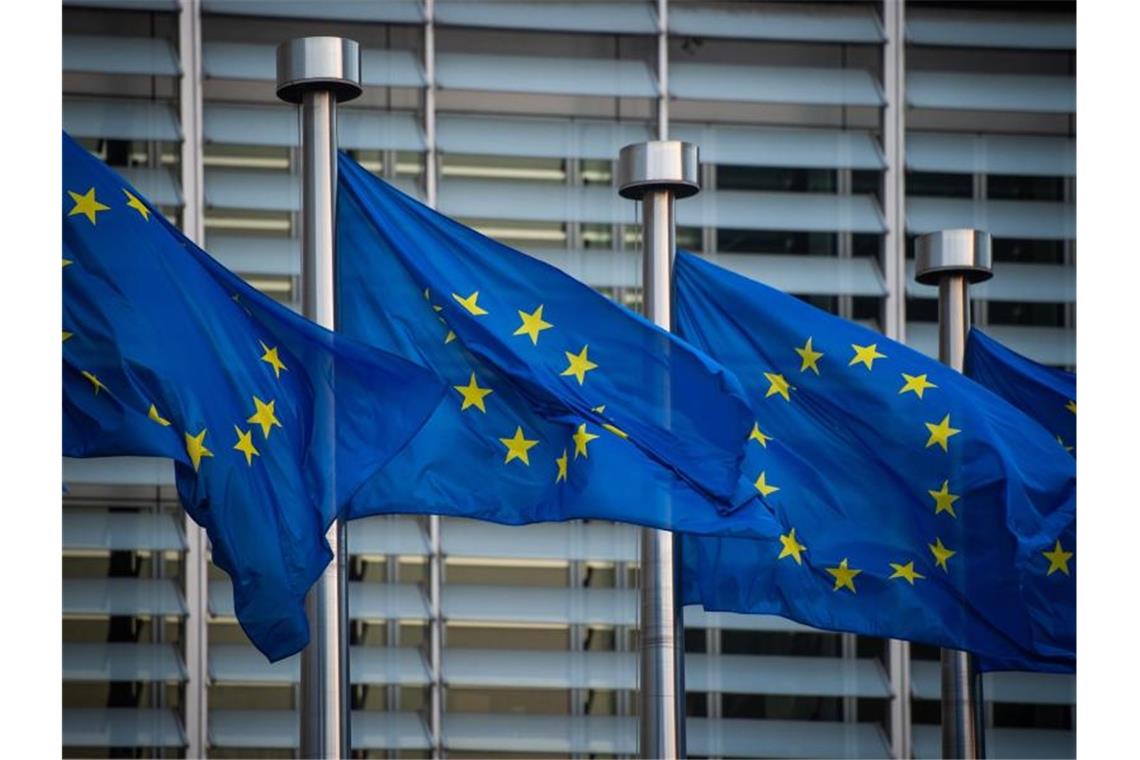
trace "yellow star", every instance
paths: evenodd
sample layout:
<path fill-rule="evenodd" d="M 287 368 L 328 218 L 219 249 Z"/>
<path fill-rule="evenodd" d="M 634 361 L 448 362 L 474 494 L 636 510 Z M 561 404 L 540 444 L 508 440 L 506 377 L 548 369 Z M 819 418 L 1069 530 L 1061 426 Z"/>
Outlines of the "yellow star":
<path fill-rule="evenodd" d="M 109 207 L 97 201 L 95 194 L 95 188 L 91 187 L 85 194 L 81 195 L 75 192 L 69 190 L 68 193 L 76 205 L 69 211 L 68 217 L 81 214 L 86 216 L 92 225 L 96 225 L 96 216 L 97 212 L 109 210 Z"/>
<path fill-rule="evenodd" d="M 462 398 L 461 411 L 473 406 L 480 410 L 481 412 L 486 413 L 484 400 L 486 396 L 493 392 L 491 388 L 481 388 L 477 383 L 475 373 L 471 372 L 469 384 L 465 386 L 458 385 L 453 387 L 461 394 Z"/>
<path fill-rule="evenodd" d="M 772 437 L 765 434 L 759 428 L 758 423 L 754 422 L 754 425 L 748 440 L 756 440 L 762 447 L 766 448 L 768 441 L 773 439 Z"/>
<path fill-rule="evenodd" d="M 149 221 L 150 210 L 143 202 L 129 191 L 123 188 L 123 191 L 128 198 L 127 206 L 138 211 L 145 220 Z"/>
<path fill-rule="evenodd" d="M 941 567 L 944 571 L 948 572 L 947 560 L 954 556 L 956 552 L 945 547 L 942 543 L 940 538 L 936 538 L 936 544 L 927 546 L 934 555 L 937 566 Z"/>
<path fill-rule="evenodd" d="M 63 258 L 62 261 L 62 267 L 65 268 L 70 265 L 74 263 L 73 260 L 68 260 L 70 259 Z"/>
<path fill-rule="evenodd" d="M 611 424 L 603 423 L 602 427 L 608 431 L 624 439 L 628 439 L 628 434 L 622 430 Z M 605 412 L 605 405 L 601 405 L 593 408 L 592 411 L 603 413 Z"/>
<path fill-rule="evenodd" d="M 234 428 L 239 440 L 232 448 L 244 453 L 247 461 L 247 466 L 251 466 L 253 456 L 260 456 L 260 452 L 255 448 L 252 442 L 252 431 L 242 431 L 236 424 Z"/>
<path fill-rule="evenodd" d="M 913 587 L 915 579 L 925 579 L 924 575 L 918 573 L 914 568 L 914 562 L 911 561 L 905 564 L 888 563 L 895 572 L 887 579 L 903 579 L 909 582 Z"/>
<path fill-rule="evenodd" d="M 957 518 L 954 510 L 953 505 L 960 497 L 949 492 L 948 485 L 948 480 L 944 480 L 940 490 L 929 490 L 928 493 L 936 501 L 936 515 L 945 511 L 949 513 L 951 517 Z"/>
<path fill-rule="evenodd" d="M 82 371 L 81 374 L 93 384 L 95 394 L 97 395 L 101 389 L 106 390 L 106 386 L 101 382 L 97 376 L 90 372 L 86 371 Z"/>
<path fill-rule="evenodd" d="M 201 432 L 195 436 L 192 436 L 188 433 L 184 433 L 186 450 L 191 459 L 194 470 L 198 471 L 201 459 L 204 457 L 213 457 L 212 453 L 204 444 L 204 438 L 207 432 L 207 428 L 203 428 Z"/>
<path fill-rule="evenodd" d="M 471 295 L 465 298 L 460 296 L 456 293 L 452 293 L 453 298 L 465 308 L 471 314 L 477 316 L 485 315 L 489 312 L 478 305 L 477 300 L 480 291 L 474 291 Z"/>
<path fill-rule="evenodd" d="M 762 496 L 766 497 L 780 490 L 780 488 L 776 486 L 768 484 L 766 480 L 766 472 L 762 471 L 754 484 L 755 489 L 760 492 Z"/>
<path fill-rule="evenodd" d="M 1075 400 L 1069 400 L 1066 404 L 1066 409 L 1075 415 L 1077 412 L 1077 406 Z"/>
<path fill-rule="evenodd" d="M 1051 575 L 1058 570 L 1066 575 L 1070 574 L 1068 563 L 1073 556 L 1073 552 L 1069 551 L 1064 551 L 1059 540 L 1055 544 L 1054 550 L 1041 553 L 1051 562 L 1046 576 Z"/>
<path fill-rule="evenodd" d="M 848 559 L 844 558 L 837 567 L 824 569 L 835 578 L 835 584 L 832 591 L 837 591 L 845 587 L 851 590 L 852 594 L 856 592 L 853 580 L 863 570 L 848 568 Z"/>
<path fill-rule="evenodd" d="M 569 364 L 567 368 L 560 374 L 563 376 L 571 376 L 575 377 L 581 386 L 584 382 L 585 374 L 599 366 L 588 359 L 588 344 L 581 349 L 580 353 L 576 355 L 568 351 L 564 352 Z"/>
<path fill-rule="evenodd" d="M 568 453 L 565 448 L 561 456 L 556 458 L 556 462 L 558 470 L 555 483 L 567 481 Z"/>
<path fill-rule="evenodd" d="M 251 417 L 247 419 L 247 422 L 260 424 L 263 432 L 263 438 L 268 439 L 271 427 L 283 427 L 275 415 L 275 400 L 271 400 L 267 403 L 263 402 L 254 395 L 253 399 L 256 411 Z"/>
<path fill-rule="evenodd" d="M 1061 436 L 1057 434 L 1056 438 L 1057 442 L 1063 447 L 1066 452 L 1071 453 L 1074 447 L 1072 446 L 1065 445 L 1063 440 Z M 67 335 L 70 336 L 70 334 Z"/>
<path fill-rule="evenodd" d="M 851 344 L 855 354 L 849 363 L 849 366 L 861 363 L 865 365 L 869 372 L 872 370 L 873 361 L 877 359 L 886 358 L 886 355 L 882 354 L 877 351 L 877 344 L 871 344 L 866 346 L 862 346 L 855 344 Z"/>
<path fill-rule="evenodd" d="M 576 432 L 572 438 L 575 444 L 575 453 L 574 458 L 577 459 L 580 455 L 584 458 L 588 458 L 587 444 L 600 436 L 588 433 L 585 424 L 580 424 Z"/>
<path fill-rule="evenodd" d="M 818 360 L 825 354 L 813 350 L 811 337 L 809 337 L 803 347 L 794 349 L 801 358 L 802 362 L 800 371 L 803 372 L 810 368 L 817 376 L 819 375 Z"/>
<path fill-rule="evenodd" d="M 289 370 L 281 360 L 278 355 L 278 349 L 276 346 L 272 348 L 268 347 L 265 343 L 259 340 L 259 344 L 265 353 L 259 358 L 273 367 L 275 373 L 275 377 L 279 379 L 281 370 Z"/>
<path fill-rule="evenodd" d="M 778 560 L 791 556 L 798 565 L 802 565 L 801 553 L 806 551 L 806 546 L 797 541 L 795 528 L 791 528 L 788 534 L 780 535 L 779 539 L 782 545 L 782 549 L 778 556 Z"/>
<path fill-rule="evenodd" d="M 514 459 L 519 459 L 529 467 L 529 462 L 528 451 L 539 443 L 537 440 L 529 440 L 524 437 L 521 426 L 518 426 L 514 435 L 512 438 L 501 438 L 499 439 L 507 449 L 507 451 L 504 463 L 508 463 Z"/>
<path fill-rule="evenodd" d="M 526 335 L 530 337 L 533 345 L 537 345 L 539 334 L 541 331 L 552 328 L 553 325 L 543 320 L 543 311 L 544 305 L 540 304 L 533 313 L 529 314 L 521 310 L 517 310 L 522 322 L 521 326 L 512 334 L 516 336 L 521 335 Z"/>
<path fill-rule="evenodd" d="M 764 397 L 766 398 L 778 394 L 786 400 L 790 402 L 789 389 L 791 388 L 782 374 L 771 373 L 765 372 L 765 378 L 770 382 L 770 386 Z"/>
<path fill-rule="evenodd" d="M 446 345 L 455 340 L 457 335 L 449 328 L 445 336 L 444 344 Z M 441 318 L 440 320 L 446 327 L 446 322 Z"/>
<path fill-rule="evenodd" d="M 949 425 L 950 415 L 947 414 L 942 421 L 936 424 L 932 423 L 924 423 L 929 431 L 930 435 L 924 447 L 928 448 L 937 443 L 944 451 L 948 451 L 948 439 L 962 431 Z"/>
<path fill-rule="evenodd" d="M 921 400 L 926 389 L 933 388 L 937 388 L 938 386 L 928 381 L 926 374 L 922 374 L 913 376 L 905 373 L 900 373 L 906 382 L 903 387 L 898 391 L 899 395 L 908 392 L 914 392 Z"/>
<path fill-rule="evenodd" d="M 159 414 L 155 405 L 151 404 L 148 411 L 148 418 L 164 427 L 170 426 L 170 422 Z"/>
<path fill-rule="evenodd" d="M 65 342 L 70 338 L 73 337 L 73 333 L 62 329 L 62 341 Z"/>

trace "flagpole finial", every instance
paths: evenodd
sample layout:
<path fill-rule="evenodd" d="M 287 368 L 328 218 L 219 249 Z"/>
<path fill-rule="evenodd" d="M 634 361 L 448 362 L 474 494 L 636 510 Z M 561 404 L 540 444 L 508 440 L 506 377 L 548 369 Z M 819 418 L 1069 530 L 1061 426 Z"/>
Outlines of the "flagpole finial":
<path fill-rule="evenodd" d="M 331 92 L 338 103 L 358 98 L 362 93 L 361 68 L 359 42 L 350 39 L 330 36 L 313 36 L 292 39 L 280 44 L 276 51 L 278 97 L 288 102 L 300 104 L 306 91 L 319 90 Z"/>
<path fill-rule="evenodd" d="M 989 279 L 993 276 L 992 267 L 992 239 L 988 232 L 975 229 L 948 229 L 921 235 L 916 240 L 916 255 L 915 278 L 921 284 L 938 285 L 943 278 L 950 275 L 963 275 L 968 283 L 975 284 Z"/>
<path fill-rule="evenodd" d="M 649 192 L 655 190 L 668 190 L 677 198 L 686 198 L 699 193 L 699 151 L 695 144 L 679 141 L 669 140 L 637 143 L 623 147 L 619 153 L 618 172 L 619 195 L 626 198 L 640 200 Z"/>

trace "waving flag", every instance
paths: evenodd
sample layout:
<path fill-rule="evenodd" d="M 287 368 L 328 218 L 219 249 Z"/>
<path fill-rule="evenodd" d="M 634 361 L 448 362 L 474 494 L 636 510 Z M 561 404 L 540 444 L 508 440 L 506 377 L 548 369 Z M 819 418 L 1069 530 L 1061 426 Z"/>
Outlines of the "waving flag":
<path fill-rule="evenodd" d="M 253 643 L 272 661 L 301 650 L 309 640 L 303 597 L 332 557 L 324 533 L 352 493 L 418 430 L 437 404 L 444 390 L 431 373 L 400 358 L 332 334 L 269 299 L 218 264 L 171 225 L 134 188 L 65 134 L 63 138 L 63 454 L 74 457 L 135 455 L 173 458 L 181 504 L 210 537 L 214 562 L 233 578 L 236 616 Z"/>
<path fill-rule="evenodd" d="M 822 628 L 910 640 L 978 653 L 983 668 L 1071 671 L 1075 663 L 1075 465 L 1047 431 L 1009 404 L 957 372 L 892 340 L 688 254 L 678 253 L 675 268 L 675 322 L 678 333 L 731 368 L 748 387 L 753 425 L 745 466 L 780 532 L 773 541 L 686 537 L 683 543 L 684 600 L 715 610 L 778 614 Z"/>
<path fill-rule="evenodd" d="M 739 466 L 751 423 L 745 396 L 733 376 L 711 359 L 556 269 L 487 238 L 404 195 L 342 155 L 340 160 L 337 223 L 340 259 L 339 324 L 346 333 L 430 367 L 451 387 L 447 397 L 420 434 L 354 497 L 352 515 L 386 512 L 441 513 L 512 524 L 578 518 L 600 518 L 693 532 L 771 535 L 776 523 L 758 507 L 755 488 L 741 480 Z"/>
<path fill-rule="evenodd" d="M 1053 434 L 1060 445 L 1076 457 L 1076 374 L 1037 363 L 1013 351 L 974 327 L 968 335 L 965 360 L 965 374 L 1026 413 Z"/>

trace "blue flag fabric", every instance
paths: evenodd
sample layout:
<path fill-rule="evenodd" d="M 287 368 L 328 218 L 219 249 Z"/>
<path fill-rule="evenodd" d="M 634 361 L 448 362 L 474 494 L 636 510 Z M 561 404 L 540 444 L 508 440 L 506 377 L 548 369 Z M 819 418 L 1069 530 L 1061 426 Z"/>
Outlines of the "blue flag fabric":
<path fill-rule="evenodd" d="M 894 341 L 689 254 L 679 253 L 674 270 L 676 332 L 732 369 L 749 388 L 754 426 L 745 465 L 780 531 L 771 541 L 687 536 L 683 543 L 683 594 L 685 603 L 702 603 L 707 609 L 782 615 L 815 627 L 910 640 L 979 653 L 982 668 L 1071 671 L 1075 664 L 1075 461 L 1037 424 L 1003 400 L 953 370 Z"/>
<path fill-rule="evenodd" d="M 772 521 L 760 510 L 750 483 L 741 488 L 739 465 L 750 425 L 747 403 L 735 377 L 711 359 L 553 267 L 485 237 L 406 196 L 342 155 L 338 166 L 339 324 L 344 332 L 432 368 L 452 389 L 422 432 L 358 493 L 350 506 L 352 516 L 388 512 L 439 513 L 513 524 L 581 518 L 611 519 L 701 533 L 767 534 Z"/>
<path fill-rule="evenodd" d="M 1021 410 L 1039 423 L 1056 438 L 1057 442 L 1075 457 L 1077 428 L 1076 419 L 1076 375 L 1070 372 L 1040 364 L 1017 353 L 974 327 L 968 335 L 965 360 L 965 374 Z"/>
<path fill-rule="evenodd" d="M 252 642 L 272 661 L 302 650 L 309 637 L 302 599 L 332 557 L 324 533 L 355 489 L 413 435 L 437 406 L 444 390 L 433 374 L 400 358 L 332 334 L 277 304 L 222 267 L 172 226 L 134 188 L 65 134 L 63 138 L 63 455 L 75 457 L 130 455 L 170 457 L 175 461 L 177 488 L 186 512 L 210 535 L 213 561 L 233 578 L 236 616 Z"/>

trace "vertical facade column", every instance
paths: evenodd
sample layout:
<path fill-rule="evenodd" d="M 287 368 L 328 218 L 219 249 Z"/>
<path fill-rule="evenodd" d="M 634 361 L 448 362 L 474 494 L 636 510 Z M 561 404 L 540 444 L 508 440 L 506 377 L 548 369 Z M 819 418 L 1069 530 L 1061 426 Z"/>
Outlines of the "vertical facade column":
<path fill-rule="evenodd" d="M 614 648 L 616 652 L 628 652 L 631 648 L 632 626 L 620 625 L 614 628 L 615 639 Z M 632 714 L 631 704 L 633 691 L 622 689 L 616 693 L 616 715 L 621 716 L 628 716 Z M 625 589 L 629 587 L 629 576 L 630 572 L 629 563 L 620 561 L 615 564 L 615 589 Z"/>
<path fill-rule="evenodd" d="M 886 165 L 883 175 L 883 205 L 886 227 L 883 243 L 883 272 L 887 293 L 883 300 L 880 323 L 886 336 L 904 343 L 906 338 L 905 262 L 906 258 L 905 177 L 905 7 L 903 0 L 883 0 L 882 14 L 885 37 L 883 48 L 883 83 L 887 101 L 882 116 L 882 136 Z M 889 640 L 887 658 L 893 696 L 890 712 L 890 735 L 892 756 L 905 760 L 912 756 L 911 681 L 910 643 L 902 640 Z"/>
<path fill-rule="evenodd" d="M 441 598 L 444 567 L 441 536 L 441 519 L 437 514 L 428 517 L 429 548 L 428 585 L 430 618 L 429 625 L 429 649 L 430 687 L 428 719 L 432 758 L 443 758 L 442 717 L 444 698 L 442 672 L 442 652 L 444 633 Z M 439 163 L 437 150 L 436 103 L 434 0 L 424 0 L 424 39 L 423 62 L 426 79 L 423 106 L 423 117 L 425 144 L 424 185 L 426 204 L 435 209 L 438 202 Z"/>
<path fill-rule="evenodd" d="M 882 325 L 886 335 L 901 342 L 906 340 L 905 303 L 906 294 L 905 267 L 906 252 L 905 181 L 905 9 L 903 0 L 883 0 L 883 16 L 886 40 L 883 46 L 883 82 L 887 102 L 883 112 L 883 141 L 886 164 L 883 177 L 883 204 L 887 230 L 883 245 L 883 272 L 887 290 L 882 309 Z"/>
<path fill-rule="evenodd" d="M 423 62 L 425 74 L 424 109 L 425 164 L 425 198 L 428 205 L 433 208 L 437 206 L 439 173 L 436 140 L 436 101 L 434 0 L 424 0 L 424 41 Z"/>
<path fill-rule="evenodd" d="M 657 124 L 657 140 L 668 140 L 670 115 L 669 102 L 669 59 L 668 0 L 657 0 L 657 79 L 658 83 Z"/>
<path fill-rule="evenodd" d="M 850 260 L 853 256 L 853 233 L 848 229 L 836 233 L 836 245 L 837 258 L 844 260 Z M 842 168 L 837 170 L 837 194 L 849 200 L 853 190 L 853 171 L 849 168 Z M 837 314 L 846 319 L 851 319 L 853 315 L 853 297 L 849 294 L 838 294 L 837 299 Z"/>
<path fill-rule="evenodd" d="M 1076 244 L 1075 239 L 1067 238 L 1062 241 L 1062 263 L 1067 268 L 1075 268 Z M 1063 182 L 1063 195 L 1062 200 L 1067 204 L 1072 204 L 1076 202 L 1076 177 L 1064 177 Z M 1075 328 L 1075 301 L 1068 301 L 1062 305 L 1062 316 L 1063 326 L 1067 328 Z"/>
<path fill-rule="evenodd" d="M 179 103 L 183 138 L 180 157 L 183 203 L 182 230 L 184 234 L 198 245 L 204 245 L 204 210 L 202 131 L 201 21 L 199 0 L 182 0 L 178 22 L 180 64 Z M 208 635 L 208 609 L 207 540 L 205 531 L 186 514 L 183 523 L 188 544 L 184 568 L 184 590 L 188 613 L 185 625 L 184 654 L 188 677 L 185 687 L 184 716 L 187 741 L 187 757 L 205 757 L 208 749 L 207 651 Z"/>
<path fill-rule="evenodd" d="M 702 240 L 701 245 L 701 253 L 705 256 L 712 256 L 716 254 L 718 249 L 717 236 L 717 227 L 710 225 L 706 225 L 701 228 Z M 717 164 L 705 163 L 700 166 L 701 187 L 706 190 L 715 190 L 717 186 Z"/>
<path fill-rule="evenodd" d="M 979 172 L 972 175 L 972 196 L 975 204 L 984 206 L 988 198 L 987 174 Z M 971 321 L 981 327 L 988 325 L 989 321 L 988 301 L 972 299 L 970 303 Z"/>

